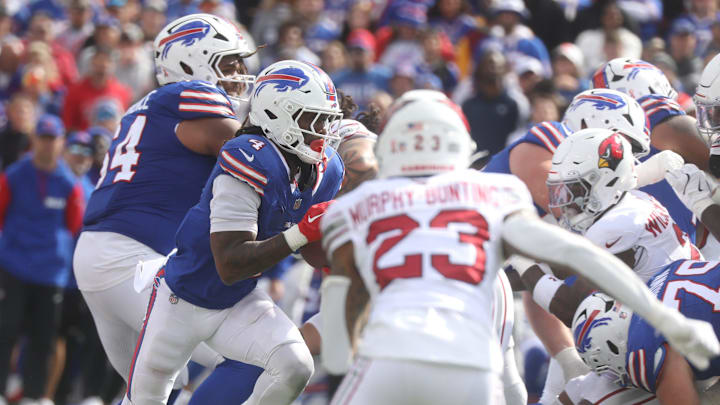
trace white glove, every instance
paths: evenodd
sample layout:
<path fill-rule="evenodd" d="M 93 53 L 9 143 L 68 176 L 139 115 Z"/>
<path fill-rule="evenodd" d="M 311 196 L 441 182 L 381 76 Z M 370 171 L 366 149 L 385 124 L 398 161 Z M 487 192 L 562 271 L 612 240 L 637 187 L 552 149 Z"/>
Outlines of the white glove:
<path fill-rule="evenodd" d="M 638 177 L 637 182 L 637 188 L 656 183 L 663 180 L 666 173 L 667 172 L 681 168 L 684 163 L 684 159 L 678 154 L 670 150 L 663 150 L 636 166 L 636 172 Z"/>
<path fill-rule="evenodd" d="M 693 319 L 688 319 L 674 309 L 666 308 L 657 326 L 658 331 L 665 336 L 672 347 L 687 358 L 688 361 L 700 370 L 705 370 L 709 365 L 711 358 L 720 354 L 720 346 L 711 324 L 704 321 Z"/>
<path fill-rule="evenodd" d="M 685 164 L 682 168 L 668 172 L 665 177 L 674 190 L 678 197 L 698 218 L 702 218 L 702 213 L 706 208 L 714 203 L 712 198 L 717 188 L 714 182 L 709 182 L 704 172 L 696 166 L 692 164 Z"/>

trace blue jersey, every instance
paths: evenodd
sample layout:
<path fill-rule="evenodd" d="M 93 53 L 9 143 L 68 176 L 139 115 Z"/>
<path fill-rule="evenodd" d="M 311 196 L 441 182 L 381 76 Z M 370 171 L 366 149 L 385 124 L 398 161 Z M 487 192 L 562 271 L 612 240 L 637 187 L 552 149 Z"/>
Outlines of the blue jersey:
<path fill-rule="evenodd" d="M 199 199 L 202 188 L 215 163 L 215 157 L 198 154 L 184 147 L 175 134 L 176 126 L 183 121 L 204 118 L 235 118 L 230 101 L 224 91 L 208 83 L 200 81 L 185 81 L 163 86 L 153 91 L 129 109 L 123 118 L 109 149 L 100 180 L 89 201 L 84 220 L 84 230 L 114 232 L 125 235 L 146 245 L 162 254 L 168 254 L 174 247 L 173 237 L 185 214 Z"/>
<path fill-rule="evenodd" d="M 720 262 L 708 262 L 680 260 L 667 265 L 648 281 L 648 286 L 665 305 L 677 309 L 688 318 L 704 320 L 712 324 L 716 335 L 720 338 L 720 266 Z M 657 388 L 657 380 L 662 372 L 668 347 L 667 340 L 639 316 L 633 315 L 629 327 L 627 351 L 627 370 L 632 384 L 650 392 L 655 392 Z M 692 367 L 693 372 L 697 380 L 701 380 L 720 375 L 720 356 L 712 360 L 708 369 L 701 371 Z"/>
<path fill-rule="evenodd" d="M 220 175 L 229 175 L 249 185 L 259 194 L 261 200 L 257 221 L 258 227 L 257 240 L 264 240 L 274 236 L 300 221 L 311 205 L 332 199 L 340 187 L 344 172 L 343 163 L 335 151 L 330 148 L 325 149 L 328 160 L 325 170 L 320 170 L 314 186 L 301 191 L 290 178 L 287 166 L 279 150 L 266 137 L 254 135 L 242 135 L 225 144 L 202 193 L 199 203 L 190 209 L 177 232 L 176 240 L 178 251 L 166 264 L 166 283 L 177 296 L 197 306 L 212 309 L 224 309 L 232 306 L 254 289 L 258 279 L 252 278 L 240 281 L 230 286 L 223 284 L 217 272 L 210 246 L 210 204 L 214 179 Z"/>
<path fill-rule="evenodd" d="M 572 133 L 564 124 L 554 121 L 546 121 L 535 125 L 522 137 L 493 156 L 483 170 L 487 172 L 511 174 L 509 159 L 510 153 L 514 147 L 522 143 L 531 143 L 539 146 L 553 153 L 561 142 Z M 545 211 L 542 208 L 535 204 L 536 209 L 541 216 L 545 215 Z"/>
<path fill-rule="evenodd" d="M 666 120 L 675 116 L 686 115 L 684 111 L 676 101 L 670 98 L 660 95 L 652 94 L 641 97 L 636 101 L 640 104 L 644 111 L 648 121 L 648 130 L 651 132 L 658 125 L 662 123 Z"/>

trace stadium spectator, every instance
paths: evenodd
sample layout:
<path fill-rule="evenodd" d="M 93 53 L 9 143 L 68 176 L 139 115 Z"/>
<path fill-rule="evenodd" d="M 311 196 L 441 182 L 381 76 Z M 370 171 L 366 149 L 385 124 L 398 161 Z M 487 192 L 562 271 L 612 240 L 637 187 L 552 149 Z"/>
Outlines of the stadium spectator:
<path fill-rule="evenodd" d="M 44 397 L 48 375 L 48 361 L 52 353 L 62 301 L 62 288 L 68 283 L 73 247 L 73 236 L 80 232 L 84 207 L 82 188 L 75 176 L 61 159 L 64 142 L 64 128 L 59 117 L 45 115 L 40 118 L 32 138 L 32 154 L 10 166 L 0 177 L 0 272 L 3 294 L 0 300 L 0 392 L 4 393 L 10 366 L 10 353 L 22 331 L 27 340 L 23 357 L 23 396 L 33 401 Z"/>
<path fill-rule="evenodd" d="M 322 55 L 322 68 L 327 74 L 331 76 L 347 67 L 348 60 L 347 51 L 342 42 L 338 41 L 332 41 L 327 46 Z"/>
<path fill-rule="evenodd" d="M 378 33 L 378 43 L 376 47 L 379 59 L 379 63 L 389 68 L 393 68 L 401 64 L 411 64 L 418 67 L 423 64 L 424 53 L 419 34 L 427 27 L 427 8 L 424 4 L 402 1 L 395 5 L 390 12 L 390 26 Z"/>
<path fill-rule="evenodd" d="M 36 41 L 29 44 L 26 57 L 26 64 L 20 68 L 20 90 L 32 97 L 35 104 L 40 113 L 47 113 L 55 115 L 59 115 L 62 108 L 62 99 L 64 94 L 65 88 L 60 79 L 55 62 L 52 57 L 50 46 L 42 42 Z"/>
<path fill-rule="evenodd" d="M 92 165 L 88 172 L 88 176 L 92 184 L 95 185 L 99 178 L 104 163 L 104 159 L 110 145 L 113 132 L 104 127 L 96 126 L 88 128 L 87 132 L 91 135 L 92 139 L 94 153 Z"/>
<path fill-rule="evenodd" d="M 583 68 L 583 53 L 575 44 L 567 42 L 559 45 L 553 52 L 552 56 L 553 82 L 555 87 L 558 91 L 565 101 L 564 105 L 569 105 L 574 96 L 590 87 L 590 83 L 585 74 Z"/>
<path fill-rule="evenodd" d="M 677 65 L 676 75 L 682 86 L 678 89 L 687 93 L 693 93 L 701 74 L 704 65 L 702 60 L 695 52 L 697 43 L 697 39 L 694 25 L 687 20 L 680 19 L 673 24 L 670 31 L 669 40 L 669 53 Z"/>
<path fill-rule="evenodd" d="M 152 56 L 142 48 L 143 40 L 143 34 L 141 29 L 135 24 L 126 24 L 123 28 L 120 38 L 116 71 L 116 76 L 119 81 L 132 90 L 132 100 L 135 101 L 146 94 L 155 87 L 154 66 L 154 62 Z"/>
<path fill-rule="evenodd" d="M 444 91 L 447 94 L 452 94 L 459 80 L 460 71 L 455 63 L 446 60 L 443 55 L 442 37 L 445 35 L 440 30 L 430 28 L 422 35 L 422 42 L 424 53 L 424 63 L 421 69 L 437 77 L 441 84 L 440 90 Z"/>
<path fill-rule="evenodd" d="M 292 15 L 292 8 L 289 0 L 263 0 L 259 8 L 256 12 L 250 32 L 255 40 L 260 44 L 273 44 L 277 42 L 278 38 L 278 31 L 282 23 L 290 19 Z"/>
<path fill-rule="evenodd" d="M 160 31 L 166 24 L 166 17 L 165 13 L 167 9 L 167 3 L 163 0 L 147 0 L 144 4 L 141 14 L 140 22 L 139 23 L 144 35 L 144 41 L 151 44 L 152 42 Z"/>
<path fill-rule="evenodd" d="M 720 18 L 720 11 L 718 11 L 718 6 L 716 0 L 688 0 L 684 2 L 687 6 L 687 13 L 677 18 L 672 24 L 676 24 L 681 21 L 689 22 L 692 26 L 697 39 L 697 43 L 695 51 L 698 56 L 703 56 L 708 46 L 712 39 L 712 27 Z"/>
<path fill-rule="evenodd" d="M 358 105 L 360 110 L 366 109 L 370 99 L 377 91 L 389 91 L 390 70 L 385 67 L 373 63 L 374 58 L 375 40 L 374 36 L 367 30 L 356 30 L 349 35 L 347 43 L 349 58 L 349 66 L 332 77 L 335 85 L 351 96 Z"/>
<path fill-rule="evenodd" d="M 504 82 L 503 77 L 507 71 L 507 63 L 502 53 L 491 49 L 483 55 L 474 74 L 474 95 L 462 104 L 462 109 L 470 125 L 472 137 L 476 143 L 478 150 L 488 150 L 490 154 L 496 153 L 504 148 L 508 137 L 517 127 L 519 120 L 518 104 L 509 94 Z"/>
<path fill-rule="evenodd" d="M 78 69 L 81 75 L 85 75 L 89 69 L 90 61 L 98 48 L 102 48 L 112 50 L 116 50 L 119 44 L 121 32 L 119 23 L 115 18 L 104 16 L 97 21 L 93 35 L 86 42 L 85 46 L 77 57 L 77 63 Z"/>
<path fill-rule="evenodd" d="M 303 27 L 305 43 L 315 54 L 321 54 L 327 43 L 338 38 L 340 34 L 341 26 L 335 21 L 324 11 L 325 5 L 325 0 L 294 0 L 294 15 L 293 19 L 301 23 Z"/>
<path fill-rule="evenodd" d="M 319 65 L 321 61 L 318 55 L 317 55 L 305 45 L 303 30 L 301 23 L 292 20 L 286 22 L 281 25 L 278 31 L 278 42 L 262 53 L 262 60 L 261 65 L 264 67 L 268 66 L 275 62 L 282 60 L 293 59 Z"/>
<path fill-rule="evenodd" d="M 23 93 L 16 93 L 10 100 L 7 107 L 7 125 L 0 133 L 0 170 L 4 170 L 13 163 L 22 157 L 30 148 L 30 135 L 34 131 L 35 127 L 37 112 L 32 97 Z"/>
<path fill-rule="evenodd" d="M 60 77 L 64 85 L 68 86 L 76 80 L 78 73 L 75 58 L 72 54 L 55 40 L 53 30 L 53 21 L 47 13 L 43 12 L 38 12 L 31 16 L 29 28 L 24 39 L 26 44 L 35 41 L 39 41 L 44 42 L 50 46 Z"/>
<path fill-rule="evenodd" d="M 131 91 L 117 80 L 114 74 L 114 63 L 111 50 L 99 47 L 91 60 L 90 69 L 84 78 L 69 88 L 64 102 L 63 119 L 68 128 L 74 130 L 85 130 L 90 126 L 92 117 L 90 115 L 94 110 L 95 105 L 104 98 L 115 99 L 121 106 L 123 110 L 128 107 L 131 99 Z"/>
<path fill-rule="evenodd" d="M 94 28 L 92 21 L 92 12 L 89 0 L 73 0 L 69 2 L 68 11 L 68 23 L 64 29 L 59 33 L 56 39 L 57 43 L 75 55 L 82 47 L 87 38 L 93 34 Z"/>
<path fill-rule="evenodd" d="M 584 67 L 586 72 L 592 72 L 602 63 L 615 57 L 607 54 L 617 54 L 617 57 L 640 58 L 642 50 L 642 44 L 639 37 L 623 26 L 625 18 L 619 7 L 615 1 L 609 1 L 602 9 L 600 17 L 601 27 L 596 29 L 589 29 L 582 32 L 574 42 L 583 52 L 585 59 Z M 606 42 L 611 42 L 611 48 L 606 47 Z"/>

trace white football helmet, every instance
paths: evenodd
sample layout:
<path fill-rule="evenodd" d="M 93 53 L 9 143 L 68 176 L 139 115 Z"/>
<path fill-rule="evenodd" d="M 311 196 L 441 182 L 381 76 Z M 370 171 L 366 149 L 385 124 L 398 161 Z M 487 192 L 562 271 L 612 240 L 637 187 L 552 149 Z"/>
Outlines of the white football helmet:
<path fill-rule="evenodd" d="M 720 55 L 716 55 L 705 67 L 703 71 L 694 96 L 693 100 L 697 108 L 697 126 L 699 131 L 703 136 L 709 145 L 716 144 L 718 140 L 718 131 L 720 131 Z M 715 154 L 720 153 L 720 149 L 717 147 L 710 151 Z"/>
<path fill-rule="evenodd" d="M 628 331 L 633 312 L 611 297 L 601 293 L 593 293 L 582 301 L 575 312 L 572 323 L 572 331 L 576 348 L 585 364 L 599 374 L 609 374 L 617 379 L 616 382 L 625 386 L 629 381 L 626 362 Z"/>
<path fill-rule="evenodd" d="M 633 155 L 637 158 L 645 156 L 650 152 L 650 139 L 645 112 L 639 104 L 630 96 L 615 90 L 607 89 L 591 89 L 576 95 L 567 109 L 563 118 L 563 123 L 573 132 L 588 128 L 603 128 L 622 133 L 631 144 Z"/>
<path fill-rule="evenodd" d="M 624 93 L 628 94 L 636 100 L 644 96 L 651 94 L 655 94 L 664 96 L 673 99 L 677 99 L 677 92 L 673 89 L 664 73 L 657 67 L 649 63 L 639 59 L 625 58 L 617 58 L 607 62 L 596 71 L 593 77 L 593 88 L 607 88 L 620 91 Z"/>
<path fill-rule="evenodd" d="M 620 133 L 605 129 L 592 128 L 579 131 L 565 139 L 554 152 L 551 169 L 547 181 L 549 192 L 549 208 L 559 208 L 561 214 L 558 222 L 564 227 L 579 233 L 584 233 L 593 223 L 595 219 L 611 206 L 618 202 L 625 192 L 634 188 L 637 183 L 634 158 L 631 153 L 631 145 Z"/>
<path fill-rule="evenodd" d="M 261 128 L 267 137 L 283 150 L 296 155 L 304 162 L 313 164 L 322 162 L 326 145 L 339 143 L 338 125 L 334 123 L 341 120 L 342 116 L 335 87 L 328 75 L 318 67 L 308 63 L 292 60 L 286 60 L 272 64 L 260 73 L 256 79 L 250 100 L 250 110 L 249 115 L 250 123 Z"/>
<path fill-rule="evenodd" d="M 406 176 L 425 176 L 467 168 L 474 148 L 474 143 L 471 138 L 461 111 L 457 106 L 445 97 L 440 97 L 434 91 L 426 95 L 410 100 L 397 107 L 389 118 L 376 144 L 375 152 L 379 165 L 379 177 Z"/>
<path fill-rule="evenodd" d="M 163 28 L 154 41 L 156 76 L 160 85 L 187 80 L 201 80 L 217 85 L 225 82 L 224 90 L 236 86 L 238 91 L 227 91 L 230 96 L 239 99 L 250 87 L 255 79 L 253 75 L 242 74 L 224 75 L 219 66 L 222 58 L 229 55 L 237 55 L 238 63 L 242 63 L 242 58 L 250 56 L 256 52 L 250 49 L 245 39 L 233 24 L 217 16 L 208 14 L 193 14 L 176 19 Z"/>

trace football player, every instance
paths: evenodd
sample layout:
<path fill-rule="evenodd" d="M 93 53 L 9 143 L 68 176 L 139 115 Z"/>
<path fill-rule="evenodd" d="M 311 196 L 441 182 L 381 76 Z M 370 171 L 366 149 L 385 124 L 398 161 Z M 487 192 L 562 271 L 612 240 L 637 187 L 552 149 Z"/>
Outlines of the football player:
<path fill-rule="evenodd" d="M 258 275 L 291 253 L 320 238 L 319 224 L 330 199 L 338 192 L 343 176 L 343 163 L 325 142 L 337 142 L 340 136 L 329 130 L 341 116 L 334 84 L 317 66 L 295 61 L 280 61 L 266 68 L 256 79 L 250 100 L 249 126 L 242 129 L 239 135 L 224 145 L 197 204 L 187 213 L 176 235 L 178 250 L 157 274 L 128 379 L 128 390 L 122 404 L 165 404 L 178 374 L 187 362 L 193 349 L 203 342 L 227 358 L 264 368 L 246 404 L 289 404 L 301 393 L 313 371 L 312 357 L 298 329 L 264 292 L 255 288 Z"/>
<path fill-rule="evenodd" d="M 701 363 L 718 351 L 716 340 L 703 340 L 693 333 L 704 332 L 707 325 L 678 317 L 678 313 L 662 306 L 620 260 L 592 245 L 585 239 L 539 220 L 527 189 L 517 177 L 466 170 L 472 150 L 469 132 L 454 108 L 431 98 L 399 106 L 390 118 L 376 145 L 380 179 L 369 181 L 339 199 L 322 219 L 323 243 L 331 259 L 332 272 L 322 284 L 323 341 L 333 342 L 337 350 L 324 354 L 324 362 L 331 368 L 348 368 L 350 360 L 351 342 L 356 320 L 370 300 L 371 308 L 356 361 L 332 403 L 353 404 L 494 403 L 493 394 L 500 358 L 499 346 L 492 325 L 493 280 L 504 256 L 516 252 L 536 260 L 572 268 L 627 299 L 665 333 L 670 334 L 683 350 Z"/>
<path fill-rule="evenodd" d="M 234 136 L 241 124 L 233 109 L 240 106 L 254 77 L 249 75 L 242 59 L 254 53 L 232 24 L 213 15 L 193 14 L 178 19 L 168 24 L 158 35 L 154 43 L 157 78 L 161 86 L 139 101 L 126 112 L 106 154 L 101 177 L 89 201 L 84 220 L 84 227 L 74 255 L 74 268 L 78 285 L 92 313 L 103 346 L 113 366 L 126 379 L 147 305 L 150 289 L 138 296 L 132 285 L 137 261 L 162 258 L 173 249 L 175 232 L 188 209 L 199 200 L 201 191 L 223 144 Z M 209 349 L 197 354 L 195 360 L 206 366 L 213 366 L 223 358 Z"/>
<path fill-rule="evenodd" d="M 484 171 L 513 174 L 519 177 L 529 189 L 539 215 L 549 222 L 554 222 L 553 216 L 548 214 L 548 191 L 545 183 L 551 164 L 552 155 L 562 141 L 573 132 L 592 127 L 621 129 L 634 146 L 634 152 L 641 156 L 649 151 L 649 139 L 647 133 L 645 115 L 639 104 L 630 97 L 614 90 L 601 89 L 585 91 L 576 96 L 567 110 L 562 122 L 542 122 L 531 128 L 523 137 L 492 157 Z M 552 356 L 547 380 L 542 398 L 547 403 L 561 391 L 567 380 L 586 373 L 588 369 L 582 362 L 574 349 L 570 332 L 560 322 L 534 303 L 528 294 L 523 294 L 523 303 L 531 325 Z M 656 174 L 644 175 L 645 181 L 652 182 Z"/>
<path fill-rule="evenodd" d="M 598 88 L 607 88 L 617 90 L 627 94 L 637 100 L 644 110 L 647 117 L 650 134 L 651 152 L 646 159 L 663 150 L 672 150 L 681 156 L 685 162 L 693 163 L 704 170 L 708 170 L 708 148 L 706 143 L 698 133 L 695 119 L 687 115 L 675 100 L 677 93 L 671 86 L 662 71 L 653 65 L 638 59 L 617 58 L 607 62 L 597 70 L 593 77 L 593 87 Z M 682 231 L 688 234 L 695 243 L 696 225 L 691 212 L 680 202 L 664 180 L 658 183 L 646 186 L 642 190 L 654 196 L 669 212 Z M 664 175 L 661 170 L 659 176 Z"/>

